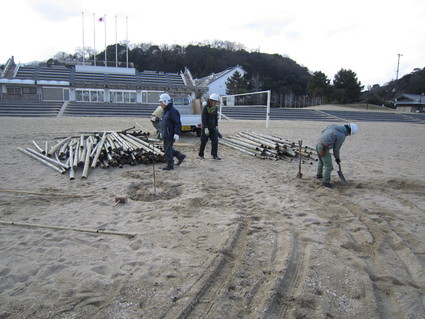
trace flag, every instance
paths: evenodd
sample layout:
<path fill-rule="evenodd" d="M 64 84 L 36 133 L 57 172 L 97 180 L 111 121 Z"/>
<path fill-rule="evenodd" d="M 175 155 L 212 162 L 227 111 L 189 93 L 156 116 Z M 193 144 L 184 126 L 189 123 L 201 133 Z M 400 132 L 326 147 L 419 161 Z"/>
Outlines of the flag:
<path fill-rule="evenodd" d="M 105 21 L 105 17 L 100 17 L 98 20 L 98 22 L 104 22 Z"/>

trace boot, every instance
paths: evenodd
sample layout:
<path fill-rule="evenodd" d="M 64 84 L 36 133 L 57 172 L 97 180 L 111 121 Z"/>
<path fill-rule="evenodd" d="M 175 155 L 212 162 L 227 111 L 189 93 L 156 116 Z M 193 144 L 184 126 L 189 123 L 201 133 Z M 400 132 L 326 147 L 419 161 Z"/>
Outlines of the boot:
<path fill-rule="evenodd" d="M 168 165 L 162 168 L 162 170 L 164 170 L 169 171 L 174 169 L 174 167 L 172 165 Z"/>
<path fill-rule="evenodd" d="M 186 155 L 182 155 L 178 160 L 177 164 L 176 165 L 178 166 L 183 162 L 186 157 Z"/>

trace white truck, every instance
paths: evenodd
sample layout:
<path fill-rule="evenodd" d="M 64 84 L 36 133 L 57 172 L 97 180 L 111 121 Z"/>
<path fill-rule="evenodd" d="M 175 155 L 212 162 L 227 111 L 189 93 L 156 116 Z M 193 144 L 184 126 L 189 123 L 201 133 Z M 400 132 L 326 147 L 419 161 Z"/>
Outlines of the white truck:
<path fill-rule="evenodd" d="M 201 105 L 199 99 L 182 98 L 173 98 L 173 106 L 179 111 L 181 118 L 182 128 L 182 132 L 194 132 L 198 137 L 201 136 L 202 129 L 201 110 Z"/>

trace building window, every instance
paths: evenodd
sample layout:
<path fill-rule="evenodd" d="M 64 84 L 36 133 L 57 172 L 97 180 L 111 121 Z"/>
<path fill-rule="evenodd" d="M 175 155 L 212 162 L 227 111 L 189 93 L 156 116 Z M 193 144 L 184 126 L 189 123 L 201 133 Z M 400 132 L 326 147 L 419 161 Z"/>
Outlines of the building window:
<path fill-rule="evenodd" d="M 136 92 L 130 91 L 110 91 L 110 102 L 113 103 L 136 103 Z"/>
<path fill-rule="evenodd" d="M 81 102 L 104 102 L 104 91 L 102 90 L 76 90 L 76 101 Z"/>
<path fill-rule="evenodd" d="M 142 103 L 157 103 L 161 94 L 165 92 L 161 91 L 142 91 Z"/>
<path fill-rule="evenodd" d="M 7 94 L 10 95 L 21 95 L 22 93 L 22 89 L 19 87 L 11 87 L 7 88 Z"/>
<path fill-rule="evenodd" d="M 25 94 L 37 94 L 37 88 L 35 87 L 23 87 L 22 89 L 22 93 Z"/>

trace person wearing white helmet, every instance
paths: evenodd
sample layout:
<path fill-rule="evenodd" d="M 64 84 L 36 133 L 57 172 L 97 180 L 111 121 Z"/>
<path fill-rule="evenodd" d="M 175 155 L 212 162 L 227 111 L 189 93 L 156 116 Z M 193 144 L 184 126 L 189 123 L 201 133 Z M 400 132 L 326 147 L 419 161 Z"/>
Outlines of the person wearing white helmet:
<path fill-rule="evenodd" d="M 213 159 L 218 160 L 222 160 L 218 155 L 218 138 L 222 137 L 218 129 L 218 112 L 217 108 L 220 99 L 218 94 L 214 93 L 209 96 L 207 103 L 203 107 L 201 115 L 202 124 L 201 143 L 198 155 L 202 159 L 204 159 L 204 153 L 206 145 L 209 138 L 211 141 L 211 154 Z"/>
<path fill-rule="evenodd" d="M 358 126 L 354 123 L 350 123 L 340 126 L 342 125 L 333 124 L 328 126 L 322 131 L 317 144 L 316 149 L 318 156 L 317 179 L 322 179 L 322 185 L 329 188 L 333 188 L 330 182 L 331 171 L 333 170 L 332 159 L 330 152 L 332 148 L 335 160 L 338 165 L 341 161 L 340 156 L 340 150 L 345 140 L 346 136 L 350 136 L 355 135 L 358 131 Z"/>
<path fill-rule="evenodd" d="M 173 148 L 174 142 L 179 140 L 181 132 L 181 125 L 180 114 L 177 109 L 175 109 L 172 103 L 170 96 L 166 93 L 161 94 L 159 101 L 161 106 L 163 110 L 162 127 L 162 135 L 164 150 L 165 158 L 167 165 L 162 169 L 168 171 L 174 169 L 174 158 L 175 156 L 178 160 L 177 166 L 182 163 L 186 156 Z"/>

